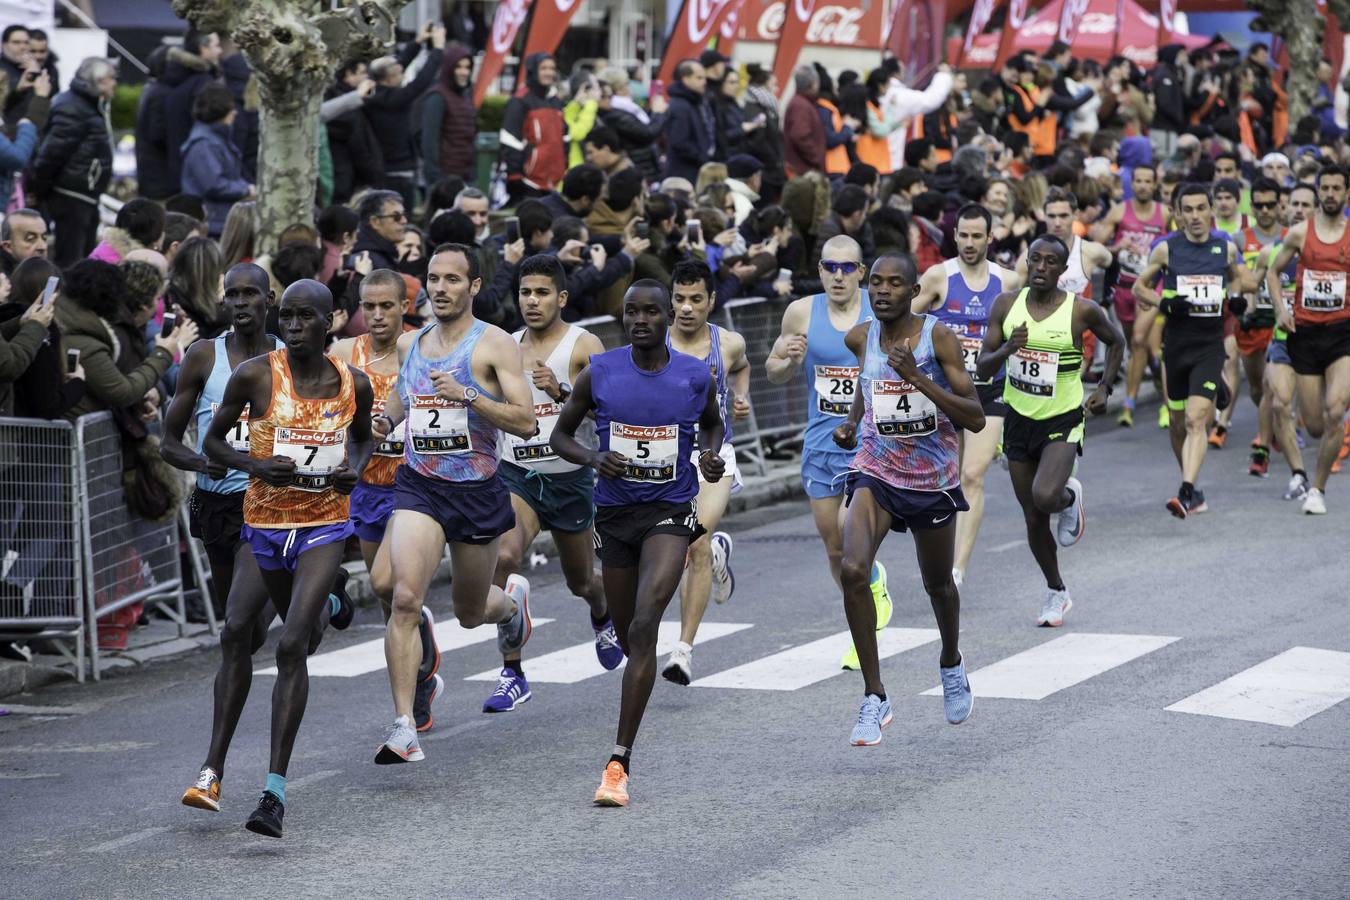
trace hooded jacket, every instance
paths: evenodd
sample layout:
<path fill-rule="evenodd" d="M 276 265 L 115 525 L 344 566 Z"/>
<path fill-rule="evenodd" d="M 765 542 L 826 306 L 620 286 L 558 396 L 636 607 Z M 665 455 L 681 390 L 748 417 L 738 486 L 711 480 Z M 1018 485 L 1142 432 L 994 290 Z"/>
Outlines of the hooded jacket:
<path fill-rule="evenodd" d="M 71 83 L 70 89 L 60 94 L 53 103 L 48 128 L 37 151 L 32 168 L 33 183 L 44 193 L 52 191 L 96 205 L 100 194 L 106 189 L 112 174 L 112 149 L 109 124 L 105 116 L 107 105 L 99 96 L 95 87 L 76 77 Z"/>
<path fill-rule="evenodd" d="M 425 47 L 426 57 L 414 80 L 399 86 L 377 85 L 374 92 L 365 102 L 362 112 L 367 118 L 383 153 L 385 173 L 412 172 L 416 169 L 416 148 L 412 135 L 412 110 L 415 103 L 432 85 L 441 69 L 443 53 L 440 49 Z M 423 49 L 420 44 L 411 44 L 400 51 L 398 58 L 403 65 L 408 66 Z"/>
<path fill-rule="evenodd" d="M 1176 69 L 1176 59 L 1183 48 L 1178 44 L 1169 44 L 1159 49 L 1159 63 L 1151 74 L 1151 84 L 1156 106 L 1152 124 L 1158 130 L 1180 133 L 1188 127 L 1188 121 L 1185 106 L 1185 92 L 1180 75 Z"/>
<path fill-rule="evenodd" d="M 701 165 L 717 158 L 717 134 L 716 117 L 705 95 L 696 93 L 678 81 L 669 88 L 670 103 L 665 122 L 665 135 L 667 155 L 666 177 L 681 177 L 695 183 Z"/>
<path fill-rule="evenodd" d="M 659 155 L 656 145 L 664 129 L 666 114 L 651 114 L 647 123 L 631 112 L 612 106 L 607 109 L 599 109 L 600 122 L 615 132 L 622 142 L 624 151 L 648 182 L 658 180 L 661 174 Z"/>
<path fill-rule="evenodd" d="M 80 350 L 80 364 L 84 367 L 86 376 L 86 393 L 83 399 L 66 412 L 66 418 L 73 421 L 82 414 L 137 405 L 165 373 L 174 361 L 168 350 L 157 347 L 140 363 L 124 374 L 116 362 L 124 351 L 112 325 L 93 312 L 67 297 L 58 296 L 56 300 L 56 321 L 62 331 L 64 348 Z"/>
<path fill-rule="evenodd" d="M 797 92 L 788 102 L 784 117 L 785 161 L 789 176 L 798 176 L 810 171 L 824 171 L 826 149 L 826 137 L 824 127 L 818 112 L 814 95 Z"/>
<path fill-rule="evenodd" d="M 551 54 L 535 53 L 526 58 L 526 85 L 508 101 L 499 135 L 502 159 L 505 164 L 508 181 L 520 181 L 538 191 L 550 190 L 562 179 L 567 167 L 567 152 L 565 144 L 565 125 L 560 100 L 549 95 L 551 88 L 538 83 L 538 68 L 544 60 L 553 58 Z"/>
<path fill-rule="evenodd" d="M 421 140 L 424 180 L 429 187 L 445 175 L 458 175 L 468 181 L 474 181 L 475 170 L 476 111 L 473 101 L 472 83 L 461 90 L 454 81 L 454 70 L 461 60 L 473 58 L 471 52 L 460 45 L 454 44 L 447 47 L 436 88 L 426 95 L 421 108 Z"/>
<path fill-rule="evenodd" d="M 169 50 L 162 81 L 169 89 L 164 105 L 165 123 L 165 150 L 167 161 L 166 177 L 173 186 L 173 194 L 180 190 L 182 166 L 182 147 L 188 138 L 195 121 L 192 115 L 193 102 L 205 84 L 221 79 L 217 68 L 197 55 L 179 48 Z"/>
<path fill-rule="evenodd" d="M 211 237 L 219 238 L 230 208 L 235 202 L 247 196 L 249 185 L 243 174 L 243 165 L 240 151 L 232 142 L 229 129 L 222 123 L 209 124 L 197 121 L 182 148 L 183 163 L 182 192 L 201 198 L 207 214 L 208 229 Z"/>

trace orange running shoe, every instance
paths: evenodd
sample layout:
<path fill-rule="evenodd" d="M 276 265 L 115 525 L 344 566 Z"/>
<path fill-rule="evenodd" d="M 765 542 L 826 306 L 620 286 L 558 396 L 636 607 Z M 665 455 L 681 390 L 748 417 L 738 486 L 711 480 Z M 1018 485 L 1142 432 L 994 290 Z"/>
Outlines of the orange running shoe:
<path fill-rule="evenodd" d="M 600 786 L 596 790 L 594 797 L 594 804 L 600 806 L 626 807 L 629 802 L 629 796 L 627 788 L 629 777 L 622 764 L 616 760 L 611 760 L 605 768 Z"/>
<path fill-rule="evenodd" d="M 1208 438 L 1208 442 L 1210 446 L 1216 449 L 1220 449 L 1224 447 L 1227 438 L 1228 428 L 1222 425 L 1216 424 L 1210 432 Z"/>
<path fill-rule="evenodd" d="M 183 805 L 209 811 L 218 812 L 220 808 L 221 786 L 220 779 L 217 773 L 209 767 L 203 767 L 196 782 L 185 791 L 181 801 Z"/>

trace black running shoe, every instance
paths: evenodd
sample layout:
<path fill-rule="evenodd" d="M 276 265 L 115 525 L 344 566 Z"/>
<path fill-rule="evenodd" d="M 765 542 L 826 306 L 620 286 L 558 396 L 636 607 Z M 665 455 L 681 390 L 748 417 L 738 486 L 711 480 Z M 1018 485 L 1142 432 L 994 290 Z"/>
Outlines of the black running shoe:
<path fill-rule="evenodd" d="M 346 592 L 346 587 L 349 577 L 348 573 L 345 568 L 339 567 L 331 592 L 339 598 L 339 611 L 331 617 L 330 623 L 336 630 L 344 630 L 349 627 L 353 619 L 356 607 Z"/>
<path fill-rule="evenodd" d="M 245 825 L 247 830 L 262 835 L 274 838 L 281 838 L 283 830 L 284 805 L 278 796 L 269 791 L 264 791 L 256 809 L 250 816 Z"/>

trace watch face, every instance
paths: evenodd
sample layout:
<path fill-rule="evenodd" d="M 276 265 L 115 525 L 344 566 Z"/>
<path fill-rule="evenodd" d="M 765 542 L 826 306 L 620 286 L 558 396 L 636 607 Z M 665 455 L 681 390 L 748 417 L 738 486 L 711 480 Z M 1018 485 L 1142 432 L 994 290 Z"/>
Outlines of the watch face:
<path fill-rule="evenodd" d="M 469 403 L 473 402 L 478 397 L 479 393 L 476 388 L 471 387 L 465 388 L 464 397 L 465 401 Z"/>

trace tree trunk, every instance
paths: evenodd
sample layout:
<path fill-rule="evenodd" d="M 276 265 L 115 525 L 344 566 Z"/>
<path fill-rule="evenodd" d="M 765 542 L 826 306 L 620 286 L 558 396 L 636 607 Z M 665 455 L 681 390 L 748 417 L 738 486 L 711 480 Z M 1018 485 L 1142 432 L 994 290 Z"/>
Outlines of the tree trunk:
<path fill-rule="evenodd" d="M 318 172 L 317 133 L 322 95 L 322 87 L 305 90 L 305 85 L 298 84 L 289 87 L 284 97 L 277 98 L 265 81 L 262 86 L 259 131 L 259 173 L 257 215 L 258 234 L 257 247 L 260 252 L 275 252 L 277 240 L 284 229 L 295 223 L 313 224 L 313 210 Z"/>
<path fill-rule="evenodd" d="M 1310 110 L 1317 91 L 1317 70 L 1322 54 L 1322 41 L 1326 22 L 1317 12 L 1315 0 L 1289 0 L 1286 13 L 1288 23 L 1283 34 L 1289 54 L 1290 73 L 1287 88 L 1289 99 L 1289 121 L 1291 133 Z"/>

